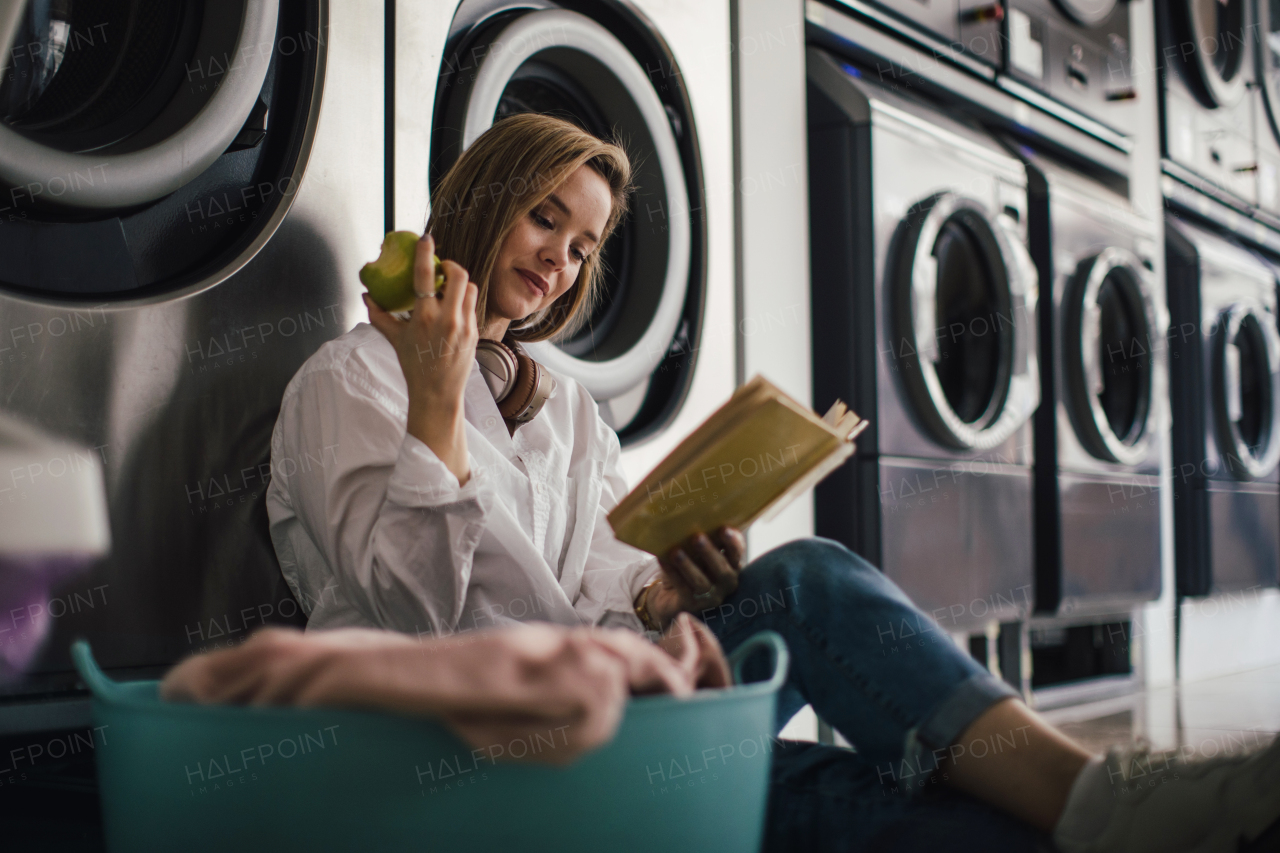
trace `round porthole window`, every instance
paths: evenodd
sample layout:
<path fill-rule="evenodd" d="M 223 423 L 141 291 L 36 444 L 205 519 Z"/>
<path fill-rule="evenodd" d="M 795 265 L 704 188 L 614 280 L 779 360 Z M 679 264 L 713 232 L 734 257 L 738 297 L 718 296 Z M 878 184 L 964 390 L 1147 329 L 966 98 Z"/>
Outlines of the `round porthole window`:
<path fill-rule="evenodd" d="M 1139 262 L 1130 252 L 1110 247 L 1081 263 L 1065 290 L 1062 334 L 1067 406 L 1078 436 L 1090 453 L 1103 460 L 1128 465 L 1136 465 L 1146 458 L 1153 371 L 1152 330 L 1156 328 L 1154 309 L 1143 288 Z"/>
<path fill-rule="evenodd" d="M 92 210 L 125 208 L 157 200 L 190 182 L 228 149 L 257 105 L 274 48 L 279 0 L 222 0 L 211 10 L 201 3 L 166 0 L 114 0 L 92 3 L 76 0 L 56 2 L 28 2 L 8 34 L 12 64 L 0 88 L 0 181 L 42 203 Z"/>
<path fill-rule="evenodd" d="M 31 0 L 0 5 L 0 29 L 10 62 L 0 86 L 0 287 L 37 298 L 112 300 L 140 298 L 213 286 L 247 263 L 273 234 L 297 195 L 319 111 L 327 40 L 327 5 L 316 0 L 231 0 L 215 3 L 176 0 Z"/>
<path fill-rule="evenodd" d="M 895 357 L 901 358 L 903 380 L 915 411 L 926 428 L 941 444 L 962 449 L 987 450 L 1002 443 L 1031 416 L 1039 400 L 1034 321 L 1038 287 L 1035 272 L 1025 248 L 1007 223 L 991 215 L 981 203 L 952 193 L 941 193 L 915 206 L 900 228 L 890 298 Z"/>
<path fill-rule="evenodd" d="M 1246 0 L 1169 0 L 1169 11 L 1173 25 L 1172 35 L 1178 43 L 1194 45 L 1195 50 L 1175 52 L 1180 56 L 1191 84 L 1204 104 L 1210 108 L 1233 105 L 1243 97 L 1246 85 L 1245 75 L 1246 38 L 1250 37 L 1246 29 Z"/>
<path fill-rule="evenodd" d="M 1213 387 L 1215 427 L 1223 469 L 1239 480 L 1258 480 L 1270 474 L 1280 462 L 1280 438 L 1276 409 L 1280 401 L 1280 336 L 1276 331 L 1274 314 L 1258 305 L 1244 302 L 1234 304 L 1221 314 L 1213 335 L 1214 382 Z"/>
<path fill-rule="evenodd" d="M 1056 0 L 1057 5 L 1070 17 L 1082 26 L 1091 27 L 1103 22 L 1112 12 L 1118 4 L 1118 0 Z"/>
<path fill-rule="evenodd" d="M 1258 16 L 1257 27 L 1260 35 L 1257 52 L 1257 76 L 1263 92 L 1267 115 L 1271 131 L 1276 138 L 1280 140 L 1280 0 L 1259 0 L 1256 6 Z"/>
<path fill-rule="evenodd" d="M 505 15 L 483 25 L 463 46 L 479 67 L 450 81 L 440 108 L 432 142 L 437 173 L 498 119 L 520 112 L 539 112 L 565 118 L 602 137 L 618 136 L 632 155 L 636 188 L 630 212 L 602 250 L 605 272 L 603 294 L 589 320 L 569 339 L 526 345 L 531 355 L 548 366 L 578 380 L 602 405 L 602 412 L 616 429 L 627 427 L 648 391 L 651 378 L 682 336 L 691 334 L 686 323 L 694 245 L 692 198 L 701 197 L 683 166 L 679 135 L 692 129 L 659 97 L 646 70 L 622 42 L 590 17 L 568 10 L 552 9 Z"/>

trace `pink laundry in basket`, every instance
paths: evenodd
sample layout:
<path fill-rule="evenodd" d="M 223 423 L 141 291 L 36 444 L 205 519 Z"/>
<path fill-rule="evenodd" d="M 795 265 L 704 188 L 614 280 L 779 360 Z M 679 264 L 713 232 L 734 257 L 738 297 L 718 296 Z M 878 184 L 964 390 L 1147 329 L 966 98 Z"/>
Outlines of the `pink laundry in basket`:
<path fill-rule="evenodd" d="M 163 681 L 160 695 L 170 700 L 261 705 L 326 706 L 387 711 L 438 718 L 473 747 L 531 737 L 535 732 L 558 731 L 556 748 L 529 755 L 529 759 L 562 765 L 610 740 L 620 724 L 627 699 L 632 694 L 690 694 L 697 687 L 724 687 L 731 684 L 729 669 L 718 642 L 704 624 L 682 613 L 656 645 L 627 630 L 533 623 L 421 641 L 395 632 L 355 628 L 303 633 L 285 629 L 264 629 L 241 646 L 194 656 L 173 669 Z"/>

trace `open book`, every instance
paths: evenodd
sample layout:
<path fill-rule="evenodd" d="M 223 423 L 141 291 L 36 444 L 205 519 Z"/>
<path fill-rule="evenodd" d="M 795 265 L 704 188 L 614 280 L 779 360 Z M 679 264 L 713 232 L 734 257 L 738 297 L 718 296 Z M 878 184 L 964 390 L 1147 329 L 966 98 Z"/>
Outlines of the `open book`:
<path fill-rule="evenodd" d="M 774 516 L 845 461 L 855 450 L 853 440 L 868 424 L 838 400 L 822 419 L 758 374 L 734 392 L 730 399 L 687 437 L 608 514 L 608 520 L 619 540 L 659 556 L 695 532 L 710 532 L 724 524 L 744 530 L 757 520 Z"/>

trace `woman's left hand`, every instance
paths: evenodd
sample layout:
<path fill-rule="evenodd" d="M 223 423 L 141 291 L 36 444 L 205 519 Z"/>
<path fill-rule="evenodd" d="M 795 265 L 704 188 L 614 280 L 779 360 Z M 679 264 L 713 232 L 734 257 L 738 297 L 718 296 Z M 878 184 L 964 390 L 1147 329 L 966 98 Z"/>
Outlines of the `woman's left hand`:
<path fill-rule="evenodd" d="M 659 559 L 663 577 L 648 591 L 648 608 L 651 615 L 664 629 L 681 612 L 697 613 L 718 606 L 738 588 L 738 578 L 746 552 L 745 537 L 736 527 L 722 526 L 709 536 L 704 533 L 694 534 Z"/>

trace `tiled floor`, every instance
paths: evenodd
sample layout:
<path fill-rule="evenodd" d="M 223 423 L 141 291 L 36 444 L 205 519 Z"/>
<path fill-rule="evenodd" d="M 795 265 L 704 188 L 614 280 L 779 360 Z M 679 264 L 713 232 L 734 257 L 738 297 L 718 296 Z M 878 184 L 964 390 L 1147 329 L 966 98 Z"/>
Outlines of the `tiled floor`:
<path fill-rule="evenodd" d="M 1148 689 L 1128 696 L 1043 712 L 1045 717 L 1088 747 L 1101 751 L 1109 745 L 1145 737 L 1155 749 L 1182 749 L 1188 754 L 1212 755 L 1224 750 L 1229 752 L 1268 742 L 1280 731 L 1280 664 L 1264 668 L 1171 686 Z"/>

